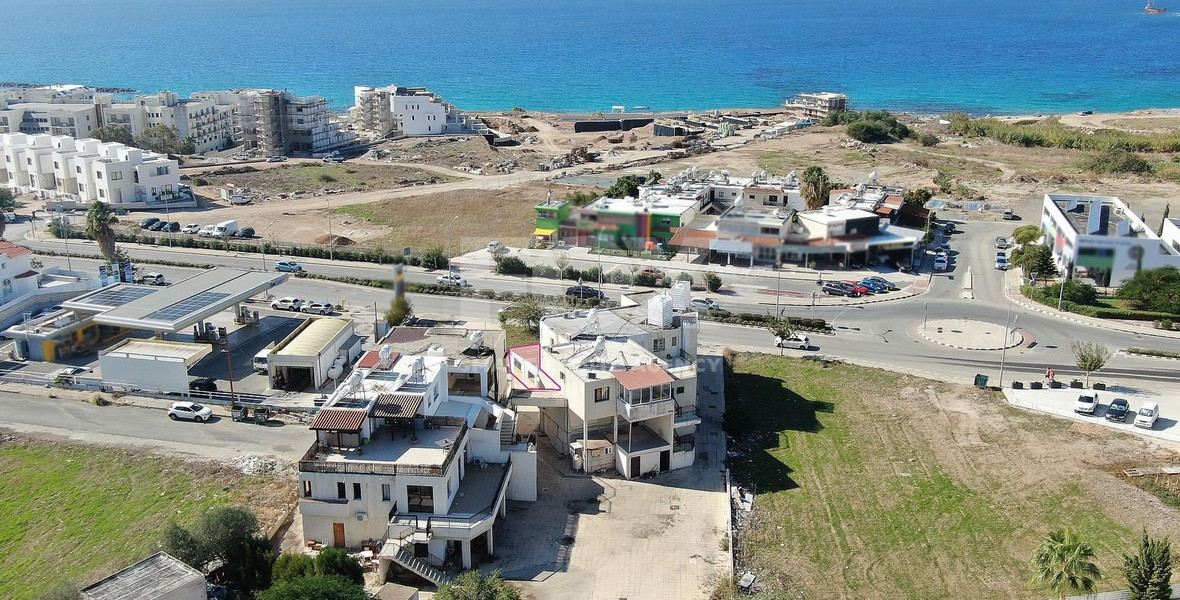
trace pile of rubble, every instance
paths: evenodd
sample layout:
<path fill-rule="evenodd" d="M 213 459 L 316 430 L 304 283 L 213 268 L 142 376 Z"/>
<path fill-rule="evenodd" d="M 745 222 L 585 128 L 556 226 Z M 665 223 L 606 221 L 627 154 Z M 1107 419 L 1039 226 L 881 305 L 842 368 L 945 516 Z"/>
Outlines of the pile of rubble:
<path fill-rule="evenodd" d="M 229 461 L 230 465 L 245 475 L 283 474 L 290 469 L 289 465 L 273 458 L 257 454 L 247 454 L 235 457 Z"/>
<path fill-rule="evenodd" d="M 538 165 L 540 170 L 551 170 L 564 169 L 576 165 L 593 162 L 597 160 L 599 154 L 588 151 L 586 147 L 577 147 L 565 155 L 557 157 Z"/>

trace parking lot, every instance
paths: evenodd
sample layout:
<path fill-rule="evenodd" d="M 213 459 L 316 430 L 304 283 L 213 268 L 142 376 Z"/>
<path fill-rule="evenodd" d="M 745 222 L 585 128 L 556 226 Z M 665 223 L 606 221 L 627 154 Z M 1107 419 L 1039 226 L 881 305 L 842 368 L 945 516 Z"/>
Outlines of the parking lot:
<path fill-rule="evenodd" d="M 1180 429 L 1177 425 L 1177 418 L 1180 414 L 1180 400 L 1151 390 L 1121 386 L 1113 386 L 1109 390 L 1099 391 L 1067 388 L 1063 389 L 1021 390 L 1004 389 L 1004 393 L 1011 405 L 1048 413 L 1075 420 L 1112 428 L 1129 433 L 1152 437 L 1173 442 L 1180 442 Z M 1134 413 L 1148 401 L 1159 403 L 1160 415 L 1151 430 L 1133 426 Z M 1105 420 L 1106 409 L 1115 398 L 1123 398 L 1129 401 L 1130 411 L 1122 423 Z M 1074 407 L 1079 395 L 1098 395 L 1098 406 L 1093 415 L 1075 413 Z"/>

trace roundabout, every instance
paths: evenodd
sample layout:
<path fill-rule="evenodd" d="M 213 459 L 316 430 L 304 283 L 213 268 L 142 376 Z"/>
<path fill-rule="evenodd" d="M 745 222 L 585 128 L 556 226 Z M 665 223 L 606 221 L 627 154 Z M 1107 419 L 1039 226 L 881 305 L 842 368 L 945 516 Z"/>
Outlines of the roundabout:
<path fill-rule="evenodd" d="M 921 337 L 936 344 L 964 350 L 998 350 L 1020 346 L 1025 342 L 1027 331 L 1009 328 L 1006 332 L 1004 325 L 969 319 L 934 319 L 918 325 L 917 332 Z"/>

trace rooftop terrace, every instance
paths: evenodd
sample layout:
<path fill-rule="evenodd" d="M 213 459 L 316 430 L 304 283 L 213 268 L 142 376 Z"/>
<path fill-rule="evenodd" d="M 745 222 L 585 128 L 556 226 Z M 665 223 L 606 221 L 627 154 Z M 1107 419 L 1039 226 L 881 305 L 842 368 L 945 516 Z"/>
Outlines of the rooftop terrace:
<path fill-rule="evenodd" d="M 311 447 L 299 464 L 300 472 L 379 474 L 394 475 L 403 474 L 439 476 L 445 473 L 467 433 L 468 426 L 465 419 L 434 418 L 430 421 L 448 423 L 437 428 L 417 430 L 417 442 L 411 439 L 409 429 L 402 429 L 385 426 L 375 430 L 368 444 L 356 449 L 323 448 L 317 443 Z M 461 426 L 453 426 L 452 422 L 461 422 Z"/>

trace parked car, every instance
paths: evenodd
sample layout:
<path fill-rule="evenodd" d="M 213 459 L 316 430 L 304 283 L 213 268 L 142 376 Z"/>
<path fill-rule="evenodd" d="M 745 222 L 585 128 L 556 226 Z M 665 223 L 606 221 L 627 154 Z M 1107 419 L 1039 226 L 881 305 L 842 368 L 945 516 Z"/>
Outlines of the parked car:
<path fill-rule="evenodd" d="M 1098 398 L 1097 393 L 1093 395 L 1080 395 L 1075 403 L 1074 412 L 1081 414 L 1093 415 L 1098 404 Z"/>
<path fill-rule="evenodd" d="M 168 223 L 162 230 L 168 232 L 178 232 L 181 228 L 180 222 L 173 221 Z"/>
<path fill-rule="evenodd" d="M 330 315 L 334 310 L 334 305 L 330 303 L 320 302 L 310 302 L 302 305 L 301 310 L 302 312 L 311 314 Z"/>
<path fill-rule="evenodd" d="M 201 224 L 191 223 L 184 226 L 180 231 L 187 234 L 194 234 L 201 230 Z"/>
<path fill-rule="evenodd" d="M 198 377 L 189 382 L 189 389 L 195 391 L 206 391 L 208 392 L 217 391 L 216 380 L 210 377 Z"/>
<path fill-rule="evenodd" d="M 461 276 L 455 273 L 447 273 L 436 278 L 436 282 L 441 285 L 452 285 L 460 287 L 466 287 L 468 284 L 467 280 Z"/>
<path fill-rule="evenodd" d="M 870 276 L 862 279 L 862 284 L 867 281 L 871 281 L 877 284 L 887 291 L 895 291 L 900 289 L 897 285 L 890 281 L 879 276 Z"/>
<path fill-rule="evenodd" d="M 89 371 L 89 369 L 82 367 L 65 367 L 54 371 L 49 374 L 50 381 L 56 382 L 62 379 L 69 379 L 85 373 Z"/>
<path fill-rule="evenodd" d="M 709 298 L 692 298 L 689 304 L 691 308 L 698 310 L 721 310 L 720 304 L 714 300 Z"/>
<path fill-rule="evenodd" d="M 152 217 L 150 218 L 145 218 L 139 222 L 139 227 L 142 229 L 147 229 L 156 223 L 160 222 L 160 218 Z"/>
<path fill-rule="evenodd" d="M 948 269 L 948 262 L 947 257 L 943 256 L 937 256 L 934 260 L 933 267 L 935 271 L 944 271 Z"/>
<path fill-rule="evenodd" d="M 159 220 L 145 228 L 149 231 L 159 231 L 163 230 L 163 228 L 167 226 L 167 222 L 165 221 Z"/>
<path fill-rule="evenodd" d="M 266 162 L 270 163 L 283 162 L 287 160 L 286 156 L 275 155 L 277 156 L 272 156 L 266 159 Z"/>
<path fill-rule="evenodd" d="M 172 403 L 168 410 L 168 414 L 169 418 L 175 421 L 180 419 L 191 420 L 201 423 L 205 422 L 212 417 L 212 409 L 197 403 L 186 401 Z"/>
<path fill-rule="evenodd" d="M 1006 256 L 1002 254 L 998 254 L 995 259 L 994 267 L 998 270 L 1007 270 L 1009 264 Z"/>
<path fill-rule="evenodd" d="M 577 285 L 567 288 L 565 295 L 576 297 L 581 299 L 596 298 L 601 300 L 605 300 L 605 295 L 600 291 L 592 287 L 585 285 Z"/>
<path fill-rule="evenodd" d="M 840 281 L 829 281 L 822 284 L 821 289 L 825 294 L 854 297 L 858 295 L 853 287 Z"/>
<path fill-rule="evenodd" d="M 858 295 L 865 295 L 870 293 L 870 289 L 856 281 L 847 280 L 840 282 L 845 284 L 851 288 Z"/>
<path fill-rule="evenodd" d="M 1011 220 L 1015 219 L 1015 215 L 1013 209 L 1005 209 L 1002 214 L 1002 220 Z"/>
<path fill-rule="evenodd" d="M 874 294 L 883 293 L 889 290 L 879 283 L 867 278 L 862 280 L 857 284 L 867 289 Z"/>
<path fill-rule="evenodd" d="M 274 270 L 280 272 L 299 272 L 303 270 L 301 266 L 297 262 L 289 260 L 282 260 L 274 262 Z"/>
<path fill-rule="evenodd" d="M 1158 417 L 1159 407 L 1156 402 L 1145 402 L 1136 415 L 1134 421 L 1134 426 L 1147 429 L 1152 429 Z"/>
<path fill-rule="evenodd" d="M 640 275 L 650 276 L 657 279 L 661 279 L 665 277 L 665 273 L 661 270 L 657 268 L 653 267 L 643 267 L 639 272 Z"/>
<path fill-rule="evenodd" d="M 781 348 L 793 348 L 802 350 L 806 350 L 810 349 L 811 345 L 809 338 L 805 335 L 797 333 L 793 333 L 784 338 L 775 336 L 775 346 Z"/>
<path fill-rule="evenodd" d="M 1005 236 L 1000 236 L 995 238 L 994 247 L 998 249 L 1004 249 L 1008 247 L 1008 240 Z"/>
<path fill-rule="evenodd" d="M 234 206 L 249 205 L 252 201 L 250 197 L 243 195 L 236 194 L 232 195 L 228 198 L 228 203 Z"/>
<path fill-rule="evenodd" d="M 198 230 L 197 235 L 200 237 L 213 237 L 216 225 L 205 225 Z"/>
<path fill-rule="evenodd" d="M 252 238 L 255 236 L 255 232 L 254 228 L 250 227 L 247 227 L 240 229 L 236 235 L 236 237 L 245 238 Z"/>
<path fill-rule="evenodd" d="M 288 310 L 293 312 L 298 311 L 303 307 L 303 300 L 295 297 L 282 297 L 271 301 L 271 308 L 277 310 Z"/>
<path fill-rule="evenodd" d="M 1084 116 L 1092 115 L 1094 111 L 1090 110 L 1083 110 L 1078 112 L 1079 115 Z"/>
<path fill-rule="evenodd" d="M 1129 404 L 1127 400 L 1122 398 L 1116 398 L 1111 403 L 1107 409 L 1105 415 L 1105 420 L 1114 422 L 1124 423 L 1129 410 Z"/>
<path fill-rule="evenodd" d="M 248 160 L 251 158 L 249 153 L 243 152 L 238 152 L 231 157 L 235 160 Z"/>
<path fill-rule="evenodd" d="M 135 279 L 136 284 L 137 283 L 150 285 L 163 286 L 167 284 L 166 278 L 163 274 L 156 272 L 149 272 L 138 275 Z"/>

